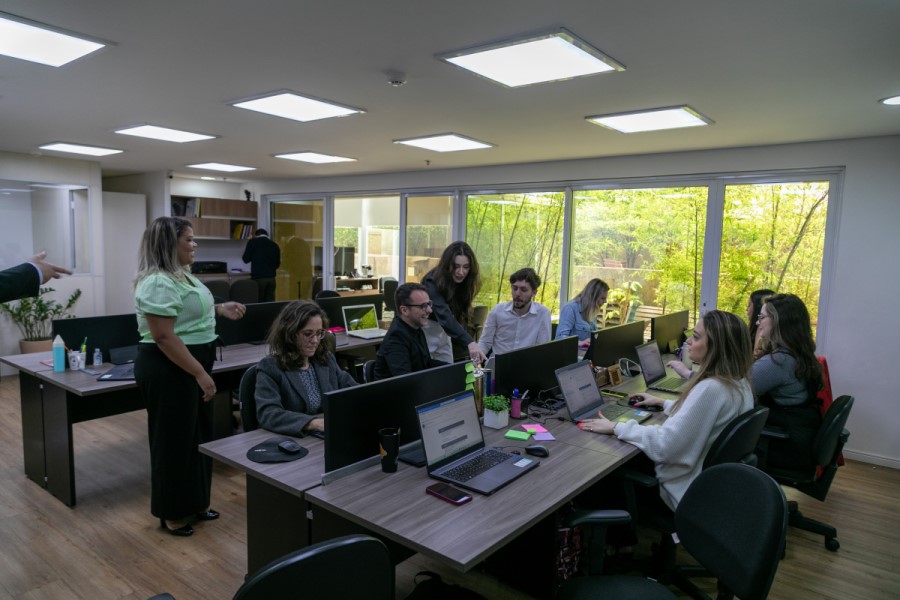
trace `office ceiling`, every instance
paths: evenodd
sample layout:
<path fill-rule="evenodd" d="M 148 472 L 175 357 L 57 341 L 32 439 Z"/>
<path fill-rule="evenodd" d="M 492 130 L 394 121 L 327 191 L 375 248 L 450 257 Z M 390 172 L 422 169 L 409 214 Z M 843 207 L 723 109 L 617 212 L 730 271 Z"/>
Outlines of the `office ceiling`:
<path fill-rule="evenodd" d="M 598 0 L 342 0 L 297 2 L 229 0 L 3 0 L 0 11 L 114 43 L 60 69 L 0 56 L 0 151 L 74 157 L 37 149 L 46 142 L 62 141 L 124 149 L 125 153 L 100 159 L 104 176 L 167 170 L 188 176 L 223 175 L 185 168 L 185 164 L 213 161 L 257 167 L 257 171 L 225 176 L 234 182 L 451 168 L 900 134 L 900 108 L 880 105 L 878 99 L 900 94 L 900 3 L 896 0 L 756 0 L 752 2 L 644 0 L 621 2 Z M 564 27 L 625 65 L 627 71 L 508 89 L 434 58 L 435 54 Z M 227 102 L 282 89 L 366 109 L 366 114 L 301 123 L 234 108 Z M 710 127 L 624 135 L 586 122 L 584 116 L 686 104 L 716 122 Z M 393 144 L 391 140 L 451 131 L 497 145 L 487 150 L 440 153 Z M 176 144 L 118 135 L 112 130 L 142 123 L 216 134 L 216 140 Z M 276 158 L 272 154 L 305 150 L 355 157 L 359 162 L 315 166 Z M 390 70 L 405 73 L 406 84 L 396 88 L 388 84 Z"/>

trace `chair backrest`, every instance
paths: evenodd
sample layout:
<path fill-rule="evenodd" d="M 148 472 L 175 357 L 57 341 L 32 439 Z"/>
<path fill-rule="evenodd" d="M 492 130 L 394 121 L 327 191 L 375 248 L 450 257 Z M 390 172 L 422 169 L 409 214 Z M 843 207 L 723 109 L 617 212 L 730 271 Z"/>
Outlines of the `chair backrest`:
<path fill-rule="evenodd" d="M 213 297 L 215 302 L 218 303 L 224 302 L 230 300 L 230 282 L 226 280 L 210 280 L 208 281 L 204 281 L 204 285 L 208 288 Z"/>
<path fill-rule="evenodd" d="M 235 594 L 234 600 L 269 600 L 273 598 L 291 598 L 305 596 L 304 589 L 312 596 L 322 600 L 354 598 L 365 598 L 369 600 L 394 600 L 394 567 L 385 544 L 373 537 L 362 535 L 350 535 L 329 540 L 297 550 L 267 565 L 247 580 Z"/>
<path fill-rule="evenodd" d="M 765 425 L 769 411 L 768 407 L 758 406 L 740 415 L 727 424 L 714 441 L 704 460 L 703 470 L 718 464 L 738 462 L 755 466 L 757 462 L 755 452 L 761 433 Z"/>
<path fill-rule="evenodd" d="M 841 439 L 855 399 L 848 395 L 844 395 L 834 400 L 823 418 L 822 423 L 813 441 L 813 455 L 817 465 L 825 466 L 836 465 L 841 448 L 847 437 Z"/>
<path fill-rule="evenodd" d="M 363 366 L 363 382 L 367 383 L 375 381 L 375 360 L 367 360 Z"/>
<path fill-rule="evenodd" d="M 726 588 L 742 600 L 765 599 L 769 591 L 783 551 L 788 521 L 787 501 L 779 485 L 768 475 L 752 466 L 736 463 L 713 466 L 705 470 L 694 480 L 677 507 L 675 514 L 676 530 L 684 548 Z"/>
<path fill-rule="evenodd" d="M 395 294 L 400 282 L 396 280 L 386 280 L 383 285 L 384 305 L 389 310 L 396 313 L 397 309 L 395 301 Z"/>
<path fill-rule="evenodd" d="M 396 277 L 388 276 L 379 277 L 378 284 L 378 288 L 379 292 L 384 293 L 384 286 L 387 281 L 397 281 Z"/>
<path fill-rule="evenodd" d="M 229 297 L 233 301 L 239 302 L 243 304 L 251 304 L 259 302 L 259 288 L 257 282 L 251 279 L 240 279 L 235 281 L 231 284 Z"/>
<path fill-rule="evenodd" d="M 258 429 L 258 423 L 256 411 L 255 392 L 257 373 L 257 366 L 253 365 L 246 370 L 241 378 L 239 386 L 239 400 L 242 425 L 245 432 Z"/>
<path fill-rule="evenodd" d="M 324 298 L 333 298 L 340 297 L 340 294 L 334 290 L 330 290 L 324 289 L 319 291 L 319 292 L 315 294 L 314 299 L 317 300 Z"/>

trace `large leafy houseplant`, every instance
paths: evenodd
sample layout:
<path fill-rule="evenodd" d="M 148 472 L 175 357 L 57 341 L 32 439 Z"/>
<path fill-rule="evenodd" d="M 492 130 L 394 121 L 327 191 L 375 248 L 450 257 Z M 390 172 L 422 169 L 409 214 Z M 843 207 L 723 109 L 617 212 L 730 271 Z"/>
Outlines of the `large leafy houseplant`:
<path fill-rule="evenodd" d="M 38 296 L 24 299 L 9 303 L 0 303 L 0 312 L 9 316 L 22 332 L 24 341 L 38 341 L 51 339 L 52 323 L 53 319 L 70 318 L 75 316 L 69 313 L 82 294 L 81 289 L 76 289 L 64 304 L 52 299 L 45 298 L 44 295 L 55 290 L 51 288 L 40 288 Z"/>

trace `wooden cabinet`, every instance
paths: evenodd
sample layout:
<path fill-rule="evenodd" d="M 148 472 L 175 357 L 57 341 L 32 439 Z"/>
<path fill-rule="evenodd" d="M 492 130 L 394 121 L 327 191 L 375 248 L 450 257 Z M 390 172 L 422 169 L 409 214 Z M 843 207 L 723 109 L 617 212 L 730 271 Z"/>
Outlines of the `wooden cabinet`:
<path fill-rule="evenodd" d="M 257 203 L 240 200 L 235 200 L 178 196 L 171 196 L 171 215 L 176 216 L 181 216 L 191 221 L 195 237 L 202 239 L 226 239 L 243 240 L 251 238 L 257 227 L 256 223 L 258 207 Z"/>

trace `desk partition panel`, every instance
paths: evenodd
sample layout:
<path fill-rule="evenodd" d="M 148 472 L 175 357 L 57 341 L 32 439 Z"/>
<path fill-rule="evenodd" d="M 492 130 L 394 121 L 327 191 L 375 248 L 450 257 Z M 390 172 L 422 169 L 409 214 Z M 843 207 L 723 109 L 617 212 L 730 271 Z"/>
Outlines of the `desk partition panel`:
<path fill-rule="evenodd" d="M 80 348 L 86 337 L 87 358 L 89 362 L 95 348 L 100 348 L 105 362 L 110 362 L 109 349 L 131 346 L 139 343 L 140 337 L 138 333 L 136 315 L 132 313 L 128 314 L 53 320 L 51 336 L 60 335 L 69 349 Z"/>
<path fill-rule="evenodd" d="M 656 341 L 661 353 L 664 354 L 673 352 L 682 345 L 685 339 L 685 332 L 688 328 L 689 318 L 689 310 L 686 310 L 651 318 L 651 339 Z"/>
<path fill-rule="evenodd" d="M 254 303 L 246 305 L 247 310 L 243 317 L 237 320 L 232 320 L 225 317 L 216 317 L 216 332 L 226 346 L 243 343 L 263 343 L 267 337 L 271 325 L 289 301 L 280 301 L 278 302 Z"/>
<path fill-rule="evenodd" d="M 557 385 L 555 370 L 578 361 L 578 337 L 571 336 L 506 353 L 496 355 L 494 359 L 493 386 L 493 393 L 510 397 L 514 389 L 518 389 L 522 395 L 527 390 L 529 394 L 528 399 L 535 400 L 541 392 L 554 389 Z"/>

